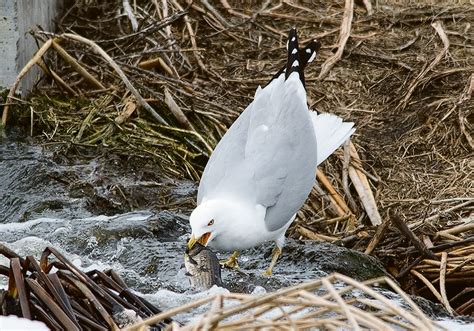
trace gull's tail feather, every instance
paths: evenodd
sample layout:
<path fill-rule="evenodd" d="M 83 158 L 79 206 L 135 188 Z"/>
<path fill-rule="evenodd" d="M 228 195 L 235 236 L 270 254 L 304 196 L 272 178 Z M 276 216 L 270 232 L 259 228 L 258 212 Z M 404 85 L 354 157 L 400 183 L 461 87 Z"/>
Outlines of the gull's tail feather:
<path fill-rule="evenodd" d="M 335 115 L 325 113 L 319 115 L 315 112 L 311 111 L 310 113 L 314 128 L 316 137 L 317 149 L 317 160 L 318 166 L 326 159 L 340 146 L 352 135 L 355 130 L 353 122 L 343 122 L 341 118 Z"/>

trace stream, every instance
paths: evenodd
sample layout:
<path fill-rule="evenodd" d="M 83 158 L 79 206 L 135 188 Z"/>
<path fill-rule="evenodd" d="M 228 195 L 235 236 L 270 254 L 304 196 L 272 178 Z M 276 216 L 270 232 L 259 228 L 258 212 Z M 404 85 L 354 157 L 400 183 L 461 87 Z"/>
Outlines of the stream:
<path fill-rule="evenodd" d="M 168 309 L 214 293 L 221 293 L 228 290 L 216 287 L 204 292 L 197 292 L 191 289 L 184 269 L 183 256 L 190 229 L 187 221 L 197 192 L 197 183 L 160 177 L 153 167 L 142 160 L 126 159 L 106 151 L 72 160 L 61 149 L 36 145 L 21 137 L 12 135 L 0 141 L 0 243 L 4 244 L 22 256 L 32 255 L 38 258 L 46 246 L 53 246 L 85 271 L 95 269 L 103 270 L 112 268 L 120 274 L 128 285 L 162 309 Z M 335 271 L 360 279 L 366 279 L 386 274 L 383 267 L 374 259 L 357 252 L 325 243 L 303 242 L 290 239 L 279 262 L 274 270 L 274 276 L 268 279 L 260 274 L 268 265 L 273 245 L 264 245 L 244 252 L 239 261 L 241 271 L 223 270 L 223 280 L 229 290 L 247 293 L 263 293 L 326 275 Z M 444 316 L 438 305 L 427 305 L 429 315 Z M 0 274 L 0 286 L 5 288 L 8 280 Z M 8 259 L 0 255 L 0 265 L 8 265 Z M 227 255 L 217 255 L 222 259 Z"/>

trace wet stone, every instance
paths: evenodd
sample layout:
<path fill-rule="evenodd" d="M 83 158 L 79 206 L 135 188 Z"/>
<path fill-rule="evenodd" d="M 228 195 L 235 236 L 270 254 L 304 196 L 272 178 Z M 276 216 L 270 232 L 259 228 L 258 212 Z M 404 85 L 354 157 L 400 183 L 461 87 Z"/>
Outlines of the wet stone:
<path fill-rule="evenodd" d="M 229 289 L 239 292 L 251 293 L 256 286 L 261 286 L 268 291 L 322 277 L 334 272 L 340 273 L 354 278 L 358 280 L 365 280 L 388 275 L 379 261 L 372 257 L 357 251 L 324 242 L 310 241 L 303 241 L 287 239 L 283 252 L 273 271 L 274 275 L 268 278 L 262 275 L 270 263 L 273 243 L 265 244 L 259 247 L 243 252 L 239 259 L 240 271 L 228 270 L 223 271 L 223 280 Z"/>

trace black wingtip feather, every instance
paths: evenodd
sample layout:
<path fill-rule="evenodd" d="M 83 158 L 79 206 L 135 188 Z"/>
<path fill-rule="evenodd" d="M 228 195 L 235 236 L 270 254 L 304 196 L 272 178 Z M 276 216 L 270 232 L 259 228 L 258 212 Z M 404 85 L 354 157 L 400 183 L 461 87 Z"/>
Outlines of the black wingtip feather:
<path fill-rule="evenodd" d="M 298 44 L 298 38 L 296 28 L 292 28 L 289 33 L 288 38 L 288 55 L 285 74 L 285 79 L 287 79 L 292 73 L 297 72 L 299 75 L 301 81 L 305 86 L 302 62 L 300 59 L 300 54 Z"/>
<path fill-rule="evenodd" d="M 303 64 L 303 68 L 309 63 L 313 61 L 316 57 L 321 46 L 320 42 L 316 40 L 312 40 L 307 44 L 303 50 L 300 50 L 300 58 Z"/>
<path fill-rule="evenodd" d="M 320 41 L 314 40 L 310 41 L 303 49 L 298 49 L 298 40 L 296 28 L 292 28 L 289 33 L 287 44 L 288 55 L 287 64 L 278 71 L 272 78 L 269 83 L 273 80 L 277 78 L 282 74 L 285 73 L 285 79 L 287 79 L 292 72 L 298 72 L 301 80 L 305 87 L 304 70 L 307 64 L 313 61 L 316 57 L 321 45 Z M 298 66 L 292 67 L 296 59 L 298 62 Z M 295 48 L 298 52 L 294 53 Z"/>

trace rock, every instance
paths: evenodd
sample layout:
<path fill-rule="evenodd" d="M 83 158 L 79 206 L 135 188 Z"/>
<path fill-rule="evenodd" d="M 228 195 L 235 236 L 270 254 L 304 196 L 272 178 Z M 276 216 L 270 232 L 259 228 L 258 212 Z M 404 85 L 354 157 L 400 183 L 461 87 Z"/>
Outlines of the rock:
<path fill-rule="evenodd" d="M 385 270 L 380 262 L 375 258 L 358 251 L 342 247 L 326 242 L 305 241 L 299 242 L 290 239 L 285 247 L 283 255 L 280 262 L 285 262 L 289 264 L 294 263 L 294 270 L 310 268 L 314 268 L 327 273 L 337 272 L 351 277 L 361 281 L 373 278 L 390 275 Z"/>
<path fill-rule="evenodd" d="M 382 276 L 389 276 L 379 261 L 373 257 L 364 254 L 360 252 L 325 242 L 309 241 L 300 241 L 288 239 L 281 257 L 274 269 L 274 275 L 269 278 L 260 275 L 269 266 L 273 244 L 265 244 L 260 247 L 243 252 L 239 260 L 241 271 L 227 270 L 223 272 L 223 281 L 231 291 L 250 293 L 257 286 L 261 286 L 268 291 L 274 290 L 324 276 L 336 272 L 346 275 L 361 281 Z M 225 255 L 221 255 L 222 260 Z"/>

